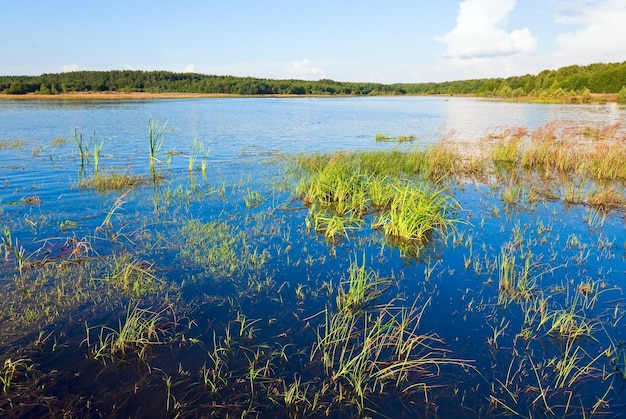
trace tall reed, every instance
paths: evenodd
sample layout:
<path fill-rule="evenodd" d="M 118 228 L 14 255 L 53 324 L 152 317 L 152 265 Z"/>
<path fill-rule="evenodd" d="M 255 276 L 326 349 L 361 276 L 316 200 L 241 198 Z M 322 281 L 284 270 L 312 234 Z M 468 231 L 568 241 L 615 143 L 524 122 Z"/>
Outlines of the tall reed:
<path fill-rule="evenodd" d="M 171 132 L 167 128 L 167 121 L 161 123 L 150 118 L 149 121 L 149 147 L 150 167 L 153 171 L 155 167 L 155 162 L 158 162 L 157 156 L 167 136 Z"/>

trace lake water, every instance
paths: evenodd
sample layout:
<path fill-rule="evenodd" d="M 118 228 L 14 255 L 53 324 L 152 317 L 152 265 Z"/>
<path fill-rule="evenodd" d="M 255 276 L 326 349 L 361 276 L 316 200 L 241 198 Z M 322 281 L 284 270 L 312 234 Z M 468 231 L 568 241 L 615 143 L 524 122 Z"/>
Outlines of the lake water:
<path fill-rule="evenodd" d="M 584 416 L 619 413 L 626 408 L 626 338 L 624 328 L 623 276 L 626 271 L 626 229 L 621 209 L 600 215 L 587 205 L 570 205 L 552 198 L 513 207 L 503 202 L 504 179 L 452 183 L 448 191 L 460 204 L 458 231 L 413 255 L 383 237 L 369 213 L 343 240 L 333 241 L 310 230 L 310 210 L 294 195 L 299 175 L 290 162 L 291 155 L 346 150 L 410 150 L 445 139 L 478 144 L 487 136 L 518 126 L 533 131 L 555 121 L 564 126 L 599 127 L 625 122 L 626 107 L 614 104 L 560 105 L 514 103 L 451 97 L 370 97 L 362 98 L 238 98 L 85 101 L 0 100 L 0 210 L 2 229 L 0 365 L 4 388 L 0 400 L 0 411 L 15 417 L 67 413 L 80 417 L 263 416 L 276 417 L 386 415 L 393 417 Z M 436 356 L 439 363 L 425 363 L 384 384 L 370 378 L 393 358 L 391 344 L 383 350 L 376 368 L 342 376 L 341 362 L 325 370 L 325 355 L 358 359 L 322 339 L 353 266 L 364 264 L 384 280 L 367 312 L 396 320 L 411 307 L 422 315 L 408 324 L 429 339 L 412 356 Z M 86 142 L 103 140 L 99 174 L 133 174 L 149 180 L 136 188 L 98 191 L 80 182 L 97 177 L 92 156 L 83 163 L 74 140 L 74 129 Z M 113 343 L 132 312 L 146 321 L 156 312 L 152 333 L 116 348 Z M 518 281 L 525 281 L 529 296 L 499 302 L 505 257 L 512 257 Z M 149 172 L 148 121 L 167 122 L 168 132 L 154 172 Z M 416 137 L 403 144 L 375 141 L 376 134 Z M 361 350 L 367 326 L 345 341 Z M 571 186 L 583 192 L 603 185 L 590 182 Z M 570 321 L 560 333 L 574 338 L 564 339 L 555 332 L 568 313 Z M 565 195 L 569 186 L 562 184 L 556 193 Z M 190 154 L 197 158 L 188 171 Z"/>
<path fill-rule="evenodd" d="M 626 108 L 613 103 L 604 105 L 562 105 L 513 103 L 460 98 L 428 97 L 369 97 L 365 98 L 285 98 L 185 99 L 127 101 L 0 101 L 0 138 L 7 140 L 21 138 L 45 141 L 59 137 L 71 137 L 74 128 L 88 136 L 95 130 L 100 138 L 107 137 L 113 138 L 109 147 L 117 153 L 143 153 L 149 117 L 168 122 L 168 126 L 174 130 L 169 137 L 168 146 L 186 149 L 195 136 L 212 147 L 212 154 L 215 158 L 231 160 L 238 157 L 240 153 L 259 150 L 281 152 L 320 151 L 377 147 L 373 139 L 377 132 L 393 136 L 412 135 L 424 142 L 432 142 L 449 135 L 460 140 L 475 141 L 499 129 L 521 126 L 534 129 L 552 121 L 584 125 L 611 124 L 625 120 Z"/>

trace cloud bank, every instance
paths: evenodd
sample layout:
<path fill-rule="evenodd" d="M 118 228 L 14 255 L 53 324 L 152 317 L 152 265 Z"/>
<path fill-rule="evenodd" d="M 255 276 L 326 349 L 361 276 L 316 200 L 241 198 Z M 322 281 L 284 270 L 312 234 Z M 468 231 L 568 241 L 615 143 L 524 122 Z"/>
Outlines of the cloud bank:
<path fill-rule="evenodd" d="M 319 67 L 314 66 L 309 59 L 305 59 L 301 61 L 293 62 L 291 66 L 284 71 L 286 77 L 296 79 L 317 79 L 324 78 L 324 70 Z"/>
<path fill-rule="evenodd" d="M 556 22 L 564 25 L 575 26 L 576 28 L 558 35 L 557 40 L 560 49 L 554 54 L 560 64 L 565 65 L 576 63 L 588 63 L 601 61 L 606 62 L 626 60 L 626 44 L 624 40 L 626 20 L 626 2 L 622 0 L 577 0 L 561 2 L 557 10 Z"/>
<path fill-rule="evenodd" d="M 509 32 L 506 27 L 509 15 L 515 8 L 516 0 L 466 0 L 461 2 L 454 29 L 445 35 L 435 39 L 448 45 L 443 58 L 456 59 L 472 59 L 476 58 L 508 56 L 520 53 L 533 53 L 537 47 L 537 40 L 528 28 L 516 29 Z"/>

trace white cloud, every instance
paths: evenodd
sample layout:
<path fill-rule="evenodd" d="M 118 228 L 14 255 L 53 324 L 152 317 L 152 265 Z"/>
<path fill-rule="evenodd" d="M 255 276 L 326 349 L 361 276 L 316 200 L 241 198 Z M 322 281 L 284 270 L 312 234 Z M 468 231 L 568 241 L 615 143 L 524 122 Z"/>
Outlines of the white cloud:
<path fill-rule="evenodd" d="M 477 58 L 507 56 L 522 53 L 533 53 L 537 47 L 537 40 L 528 28 L 516 29 L 508 33 L 506 27 L 509 15 L 515 7 L 515 0 L 466 0 L 461 2 L 455 28 L 447 34 L 435 39 L 447 44 L 447 49 L 444 57 L 454 59 L 472 59 Z"/>
<path fill-rule="evenodd" d="M 557 42 L 560 48 L 555 55 L 561 65 L 576 63 L 583 64 L 598 61 L 608 62 L 617 61 L 622 61 L 626 59 L 626 44 L 624 40 L 624 27 L 626 20 L 626 2 L 622 0 L 587 0 L 585 1 L 577 1 L 561 2 L 559 10 L 560 14 L 554 21 L 566 25 L 574 25 L 579 27 L 571 31 L 563 33 L 557 37 Z"/>
<path fill-rule="evenodd" d="M 305 60 L 294 62 L 292 63 L 291 67 L 285 70 L 286 77 L 290 78 L 299 79 L 315 79 L 324 78 L 324 71 L 320 68 L 312 65 L 309 59 L 303 59 Z"/>
<path fill-rule="evenodd" d="M 185 66 L 184 71 L 184 72 L 191 73 L 195 72 L 195 66 L 193 64 L 189 64 Z"/>
<path fill-rule="evenodd" d="M 78 64 L 74 63 L 71 64 L 62 66 L 62 71 L 65 72 L 72 72 L 81 70 L 81 68 Z"/>

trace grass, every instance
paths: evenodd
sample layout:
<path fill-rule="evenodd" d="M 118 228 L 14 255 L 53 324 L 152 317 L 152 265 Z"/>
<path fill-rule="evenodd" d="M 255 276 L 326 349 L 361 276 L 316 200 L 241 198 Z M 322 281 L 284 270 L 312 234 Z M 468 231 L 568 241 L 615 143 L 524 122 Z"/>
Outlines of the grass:
<path fill-rule="evenodd" d="M 443 365 L 468 366 L 465 361 L 448 357 L 442 346 L 443 342 L 433 334 L 419 334 L 418 327 L 426 304 L 421 308 L 373 304 L 385 289 L 379 287 L 385 283 L 375 273 L 353 262 L 349 272 L 348 290 L 339 292 L 335 309 L 327 308 L 323 312 L 325 320 L 318 334 L 318 340 L 311 353 L 311 361 L 322 363 L 329 386 L 336 394 L 340 394 L 340 402 L 354 406 L 359 414 L 380 414 L 371 398 L 387 386 L 394 386 L 397 392 L 409 394 L 419 389 L 426 392 L 429 386 L 424 380 L 437 375 Z"/>
<path fill-rule="evenodd" d="M 395 186 L 393 194 L 393 198 L 390 203 L 389 208 L 382 212 L 375 223 L 375 226 L 381 226 L 384 232 L 391 237 L 420 242 L 424 242 L 432 238 L 433 234 L 437 234 L 443 238 L 458 220 L 453 217 L 459 207 L 457 202 L 442 190 L 433 190 L 424 184 L 413 185 L 409 184 L 402 186 Z"/>
<path fill-rule="evenodd" d="M 221 222 L 203 222 L 196 219 L 192 219 L 182 226 L 179 233 L 183 243 L 181 247 L 180 254 L 184 261 L 188 261 L 201 268 L 214 279 L 227 279 L 238 272 L 255 271 L 261 268 L 268 261 L 268 251 L 260 251 L 250 245 L 247 241 L 244 232 L 231 225 Z"/>
<path fill-rule="evenodd" d="M 148 134 L 149 144 L 149 161 L 150 169 L 154 171 L 156 162 L 159 161 L 157 157 L 159 152 L 162 147 L 167 136 L 171 131 L 167 129 L 167 121 L 160 123 L 157 119 L 156 121 L 151 118 L 149 120 Z"/>
<path fill-rule="evenodd" d="M 94 326 L 90 327 L 85 323 L 86 332 L 85 345 L 90 350 L 92 357 L 105 363 L 119 359 L 124 359 L 126 355 L 133 354 L 140 360 L 145 360 L 153 349 L 157 346 L 171 343 L 172 330 L 177 326 L 176 316 L 172 308 L 168 306 L 157 311 L 141 308 L 137 305 L 129 305 L 125 319 L 120 320 L 117 328 L 106 326 Z M 92 331 L 98 329 L 97 342 L 92 342 Z"/>
<path fill-rule="evenodd" d="M 127 295 L 134 297 L 139 297 L 151 294 L 155 294 L 158 290 L 166 288 L 166 283 L 155 275 L 154 263 L 151 263 L 144 260 L 132 259 L 132 255 L 126 254 L 119 257 L 114 257 L 113 271 L 103 280 Z"/>
<path fill-rule="evenodd" d="M 135 175 L 123 172 L 116 172 L 112 171 L 105 173 L 100 173 L 96 176 L 80 179 L 78 185 L 79 188 L 88 188 L 95 189 L 100 192 L 127 190 L 131 189 L 149 182 L 147 178 L 139 175 Z"/>
<path fill-rule="evenodd" d="M 0 150 L 25 149 L 26 142 L 24 139 L 10 140 L 4 140 L 0 139 Z"/>
<path fill-rule="evenodd" d="M 89 145 L 84 144 L 83 137 L 82 133 L 78 133 L 76 129 L 74 129 L 74 139 L 79 151 L 79 156 L 81 160 L 81 168 L 84 164 L 89 162 Z"/>
<path fill-rule="evenodd" d="M 93 145 L 94 170 L 94 172 L 97 177 L 99 170 L 99 163 L 101 151 L 103 147 L 107 140 L 107 138 L 102 139 L 104 140 L 98 141 L 96 137 L 96 132 L 94 129 L 92 140 L 91 142 Z"/>
<path fill-rule="evenodd" d="M 416 137 L 412 135 L 400 135 L 396 137 L 393 137 L 387 134 L 380 133 L 376 133 L 375 138 L 376 142 L 394 142 L 401 143 L 412 142 L 416 141 Z"/>
<path fill-rule="evenodd" d="M 447 194 L 444 189 L 437 189 L 421 181 L 407 181 L 402 179 L 397 167 L 402 167 L 403 163 L 395 164 L 394 158 L 403 159 L 407 154 L 385 154 L 364 152 L 356 154 L 337 153 L 328 157 L 316 156 L 299 164 L 304 170 L 311 173 L 310 177 L 303 177 L 296 191 L 305 204 L 311 208 L 310 222 L 316 230 L 324 232 L 327 238 L 334 240 L 339 236 L 349 237 L 348 231 L 358 224 L 365 215 L 372 213 L 377 214 L 372 226 L 381 228 L 384 233 L 390 237 L 424 243 L 436 233 L 443 236 L 451 229 L 456 221 L 454 215 L 459 208 L 455 200 Z M 391 167 L 396 167 L 396 173 L 391 174 Z M 427 168 L 428 176 L 432 176 L 432 171 Z M 414 173 L 417 169 L 405 169 Z M 437 152 L 432 155 L 438 157 L 441 153 Z M 389 168 L 385 168 L 380 165 L 386 164 Z"/>
<path fill-rule="evenodd" d="M 3 393 L 9 393 L 11 389 L 22 376 L 28 377 L 29 374 L 33 372 L 35 366 L 30 359 L 20 359 L 12 360 L 10 357 L 4 360 L 3 366 L 0 370 L 0 382 L 3 387 Z"/>

